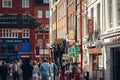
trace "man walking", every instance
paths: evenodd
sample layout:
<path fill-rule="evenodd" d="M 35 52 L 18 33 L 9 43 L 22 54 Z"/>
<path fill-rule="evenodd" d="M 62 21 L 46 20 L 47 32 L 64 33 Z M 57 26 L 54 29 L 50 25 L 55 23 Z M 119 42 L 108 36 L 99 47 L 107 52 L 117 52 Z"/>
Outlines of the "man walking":
<path fill-rule="evenodd" d="M 18 72 L 19 68 L 17 67 L 19 67 L 18 62 L 16 59 L 13 65 L 13 80 L 19 80 L 19 76 Z"/>
<path fill-rule="evenodd" d="M 46 57 L 43 61 L 43 62 L 40 66 L 40 71 L 42 79 L 43 80 L 49 80 L 50 75 L 51 77 L 51 72 L 50 65 L 47 60 Z"/>

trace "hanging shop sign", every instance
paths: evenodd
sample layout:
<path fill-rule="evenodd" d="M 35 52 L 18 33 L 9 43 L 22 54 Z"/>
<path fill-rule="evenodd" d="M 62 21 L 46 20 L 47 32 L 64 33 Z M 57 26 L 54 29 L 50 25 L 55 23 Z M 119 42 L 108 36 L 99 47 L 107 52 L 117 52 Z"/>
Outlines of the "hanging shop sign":
<path fill-rule="evenodd" d="M 94 28 L 94 20 L 92 19 L 88 19 L 88 34 L 93 34 Z"/>
<path fill-rule="evenodd" d="M 68 36 L 69 40 L 74 40 L 75 38 L 75 33 L 74 29 L 70 29 L 69 31 L 69 35 Z"/>

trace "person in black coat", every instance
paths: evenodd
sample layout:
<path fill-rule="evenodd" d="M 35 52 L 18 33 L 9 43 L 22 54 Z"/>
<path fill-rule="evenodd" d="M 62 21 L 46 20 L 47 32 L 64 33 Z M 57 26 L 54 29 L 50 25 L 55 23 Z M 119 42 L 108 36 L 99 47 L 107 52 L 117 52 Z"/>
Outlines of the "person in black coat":
<path fill-rule="evenodd" d="M 30 59 L 26 59 L 26 61 L 22 64 L 21 68 L 23 72 L 23 80 L 32 80 L 32 75 L 33 67 L 30 63 Z"/>
<path fill-rule="evenodd" d="M 2 66 L 0 67 L 1 79 L 2 80 L 7 80 L 8 70 L 7 65 L 3 62 L 2 61 Z"/>
<path fill-rule="evenodd" d="M 63 80 L 65 80 L 65 62 L 63 60 L 61 67 L 62 72 L 62 76 Z"/>

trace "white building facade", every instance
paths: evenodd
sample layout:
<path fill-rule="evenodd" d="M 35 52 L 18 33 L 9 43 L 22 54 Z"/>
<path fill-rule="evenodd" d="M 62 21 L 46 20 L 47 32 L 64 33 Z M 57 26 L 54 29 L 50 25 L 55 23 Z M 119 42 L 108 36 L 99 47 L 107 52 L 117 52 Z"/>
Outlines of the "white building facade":
<path fill-rule="evenodd" d="M 119 62 L 120 54 L 120 5 L 119 7 L 120 3 L 120 0 L 103 0 L 104 10 L 105 15 L 104 16 L 104 23 L 105 21 L 103 28 L 103 32 L 102 37 L 104 44 L 104 69 L 105 80 L 120 80 L 120 60 Z"/>

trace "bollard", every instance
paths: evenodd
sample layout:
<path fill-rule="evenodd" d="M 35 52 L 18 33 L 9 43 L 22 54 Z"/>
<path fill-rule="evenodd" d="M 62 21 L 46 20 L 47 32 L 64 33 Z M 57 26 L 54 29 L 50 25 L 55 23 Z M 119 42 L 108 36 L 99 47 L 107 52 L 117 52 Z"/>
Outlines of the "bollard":
<path fill-rule="evenodd" d="M 68 71 L 66 74 L 66 80 L 70 80 L 70 76 Z"/>
<path fill-rule="evenodd" d="M 62 70 L 60 70 L 59 73 L 60 80 L 62 80 Z"/>

